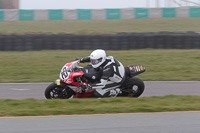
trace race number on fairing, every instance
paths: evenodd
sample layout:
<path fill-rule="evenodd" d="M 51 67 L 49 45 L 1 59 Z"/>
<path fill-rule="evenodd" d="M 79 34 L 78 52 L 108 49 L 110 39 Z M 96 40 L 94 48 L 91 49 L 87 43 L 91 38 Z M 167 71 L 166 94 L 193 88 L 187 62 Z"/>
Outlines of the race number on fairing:
<path fill-rule="evenodd" d="M 60 73 L 60 77 L 62 80 L 67 79 L 69 75 L 67 71 L 67 67 L 65 66 L 64 66 L 61 71 Z"/>

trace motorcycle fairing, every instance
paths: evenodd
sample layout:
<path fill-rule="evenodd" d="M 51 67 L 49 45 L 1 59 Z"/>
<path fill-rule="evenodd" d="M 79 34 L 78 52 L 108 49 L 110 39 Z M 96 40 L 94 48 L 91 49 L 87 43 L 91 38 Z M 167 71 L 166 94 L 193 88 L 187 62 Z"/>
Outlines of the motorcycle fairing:
<path fill-rule="evenodd" d="M 73 84 L 73 78 L 75 77 L 79 77 L 84 75 L 84 72 L 81 71 L 77 72 L 76 73 L 75 69 L 79 69 L 82 68 L 78 66 L 78 62 L 77 61 L 73 61 L 75 62 L 67 63 L 65 64 L 61 70 L 60 75 L 60 79 L 64 82 L 68 84 Z"/>

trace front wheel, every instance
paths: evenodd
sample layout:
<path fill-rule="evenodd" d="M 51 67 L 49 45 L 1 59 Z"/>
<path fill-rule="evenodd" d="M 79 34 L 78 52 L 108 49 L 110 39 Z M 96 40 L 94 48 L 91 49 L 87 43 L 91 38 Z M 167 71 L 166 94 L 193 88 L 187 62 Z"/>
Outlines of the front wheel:
<path fill-rule="evenodd" d="M 133 77 L 129 79 L 125 82 L 127 82 L 124 90 L 123 91 L 123 96 L 134 97 L 139 97 L 144 91 L 145 87 L 144 83 L 141 79 L 136 77 Z"/>
<path fill-rule="evenodd" d="M 45 97 L 48 99 L 67 99 L 73 96 L 74 92 L 69 88 L 67 87 L 59 86 L 53 82 L 54 83 L 52 83 L 46 88 L 45 93 Z"/>

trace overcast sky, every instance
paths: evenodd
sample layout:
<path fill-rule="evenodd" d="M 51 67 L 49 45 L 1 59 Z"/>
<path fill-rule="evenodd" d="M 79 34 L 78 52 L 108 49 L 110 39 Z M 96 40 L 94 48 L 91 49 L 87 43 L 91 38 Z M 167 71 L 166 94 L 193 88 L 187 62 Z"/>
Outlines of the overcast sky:
<path fill-rule="evenodd" d="M 21 0 L 20 7 L 22 9 L 89 9 L 106 8 L 124 8 L 137 6 L 136 5 L 135 3 L 137 3 L 138 8 L 140 6 L 144 6 L 146 0 Z"/>
<path fill-rule="evenodd" d="M 140 7 L 155 7 L 157 6 L 156 2 L 158 1 L 156 0 L 20 0 L 20 8 L 23 9 L 92 9 L 111 8 L 121 8 Z M 167 6 L 173 6 L 177 5 L 173 3 L 173 0 L 159 0 L 160 4 L 159 5 L 160 7 Z M 189 0 L 187 1 L 199 2 L 200 4 L 200 0 Z M 181 5 L 185 3 L 181 1 L 183 0 L 177 0 L 175 1 L 180 1 Z"/>

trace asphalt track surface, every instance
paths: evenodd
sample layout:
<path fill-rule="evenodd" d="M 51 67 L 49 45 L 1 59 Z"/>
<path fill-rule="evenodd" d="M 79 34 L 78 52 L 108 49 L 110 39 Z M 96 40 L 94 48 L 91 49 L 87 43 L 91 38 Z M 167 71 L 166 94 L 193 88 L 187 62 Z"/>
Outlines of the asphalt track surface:
<path fill-rule="evenodd" d="M 159 96 L 172 95 L 200 95 L 200 81 L 155 81 L 153 82 L 149 81 L 145 81 L 145 90 L 141 97 Z M 8 83 L 10 84 L 4 83 L 0 83 L 0 99 L 24 99 L 28 98 L 41 99 L 45 99 L 44 94 L 45 88 L 51 83 Z"/>
<path fill-rule="evenodd" d="M 200 129 L 200 111 L 198 112 L 185 112 L 151 113 L 143 113 L 127 114 L 87 115 L 62 116 L 34 117 L 15 117 L 5 118 L 7 117 L 0 118 L 0 133 L 65 133 L 128 133 L 188 133 L 199 133 Z M 173 94 L 174 95 L 200 95 L 200 81 L 189 81 L 175 82 L 177 81 L 169 82 L 163 82 L 159 81 L 153 82 L 146 81 L 145 83 L 146 87 L 145 91 L 141 97 L 157 96 L 161 96 Z M 21 99 L 30 98 L 41 99 L 45 99 L 44 94 L 44 89 L 51 83 L 16 83 L 6 84 L 2 83 L 0 86 L 0 99 Z"/>
<path fill-rule="evenodd" d="M 0 118 L 0 132 L 3 133 L 199 133 L 200 129 L 200 112 L 174 112 L 172 113 L 154 113 L 122 114 L 100 115 L 92 115 L 62 116 L 40 117 L 28 117 L 6 118 Z"/>

